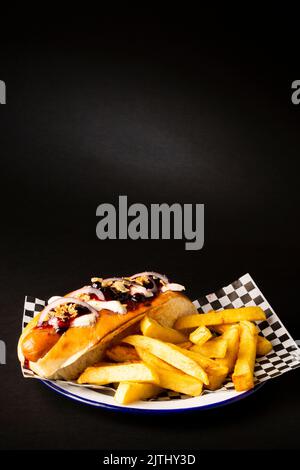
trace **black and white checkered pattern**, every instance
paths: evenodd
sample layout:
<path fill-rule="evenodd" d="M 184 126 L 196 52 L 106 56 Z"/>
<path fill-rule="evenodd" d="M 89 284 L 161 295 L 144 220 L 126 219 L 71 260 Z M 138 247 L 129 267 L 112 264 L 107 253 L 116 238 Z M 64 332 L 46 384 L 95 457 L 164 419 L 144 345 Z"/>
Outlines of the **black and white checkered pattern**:
<path fill-rule="evenodd" d="M 268 355 L 257 359 L 255 369 L 255 374 L 256 382 L 259 383 L 275 377 L 296 368 L 300 366 L 300 349 L 290 335 L 270 305 L 249 274 L 246 274 L 227 286 L 213 293 L 200 298 L 194 302 L 200 313 L 206 313 L 211 310 L 219 310 L 231 308 L 236 308 L 248 306 L 258 306 L 262 308 L 266 315 L 267 319 L 266 321 L 257 322 L 260 333 L 272 343 L 273 349 Z M 228 382 L 221 390 L 231 390 L 234 388 L 232 382 Z"/>
<path fill-rule="evenodd" d="M 260 383 L 278 376 L 284 373 L 292 370 L 300 366 L 300 349 L 290 335 L 249 274 L 246 274 L 225 287 L 213 293 L 200 298 L 194 302 L 199 312 L 206 313 L 212 310 L 220 310 L 228 308 L 236 308 L 248 306 L 258 306 L 263 309 L 267 317 L 266 321 L 257 322 L 257 325 L 262 335 L 272 342 L 273 350 L 266 356 L 257 359 L 255 369 L 255 375 L 256 383 Z M 44 308 L 46 302 L 36 298 L 27 296 L 25 299 L 23 321 L 23 327 L 24 329 L 30 320 Z M 182 399 L 189 398 L 188 396 L 174 392 L 167 392 L 160 395 L 155 400 L 163 400 Z M 219 391 L 233 390 L 234 388 L 232 381 L 228 381 Z M 25 377 L 36 377 L 31 371 L 23 367 L 22 372 Z M 218 391 L 210 392 L 205 390 L 204 393 L 218 393 Z"/>
<path fill-rule="evenodd" d="M 27 325 L 38 313 L 42 311 L 46 304 L 46 302 L 37 298 L 35 298 L 31 296 L 26 296 L 25 298 L 23 316 L 22 330 L 24 330 Z M 34 377 L 32 378 L 36 377 L 34 373 L 29 369 L 24 366 L 23 365 L 22 370 L 23 376 L 27 378 Z"/>

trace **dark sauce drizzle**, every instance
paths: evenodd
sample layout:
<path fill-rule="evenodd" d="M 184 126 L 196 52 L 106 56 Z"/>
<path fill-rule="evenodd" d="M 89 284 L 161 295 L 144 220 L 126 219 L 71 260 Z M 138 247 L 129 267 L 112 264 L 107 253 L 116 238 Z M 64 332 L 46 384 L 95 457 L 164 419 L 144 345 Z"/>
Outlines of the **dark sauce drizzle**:
<path fill-rule="evenodd" d="M 129 292 L 121 292 L 113 287 L 113 285 L 103 287 L 101 282 L 99 281 L 93 283 L 92 286 L 93 287 L 101 290 L 104 296 L 106 301 L 112 301 L 110 300 L 118 301 L 127 306 L 127 310 L 134 310 L 138 308 L 142 304 L 146 306 L 150 306 L 152 301 L 160 292 L 162 286 L 159 279 L 153 277 L 150 282 L 143 282 L 143 287 L 151 289 L 153 286 L 151 281 L 155 282 L 156 290 L 151 297 L 147 297 L 141 293 L 137 293 L 133 295 Z"/>
<path fill-rule="evenodd" d="M 58 324 L 58 328 L 56 328 L 56 332 L 60 334 L 62 334 L 70 327 L 71 321 L 75 318 L 70 316 L 66 316 L 66 318 L 62 320 L 58 319 L 57 324 Z M 77 314 L 76 318 L 86 314 L 90 313 L 90 310 L 86 307 L 80 305 L 76 305 Z M 48 324 L 48 320 L 44 322 L 43 321 L 42 325 L 35 327 L 40 329 L 53 328 L 53 326 Z"/>
<path fill-rule="evenodd" d="M 161 291 L 162 284 L 158 278 L 152 277 L 150 280 L 143 283 L 143 287 L 150 289 L 153 287 L 153 283 L 155 283 L 156 289 L 150 298 L 140 293 L 132 295 L 130 291 L 126 292 L 121 292 L 112 286 L 114 285 L 102 287 L 101 282 L 97 281 L 92 284 L 93 287 L 101 290 L 105 298 L 105 301 L 118 301 L 127 306 L 127 310 L 135 311 L 142 304 L 145 306 L 150 306 L 152 301 Z M 69 328 L 74 317 L 66 316 L 66 318 L 62 320 L 58 319 L 57 324 L 56 333 L 62 334 Z M 90 313 L 89 309 L 80 305 L 76 305 L 76 309 L 78 313 L 76 317 L 78 317 Z M 44 321 L 42 325 L 35 327 L 40 329 L 53 328 L 53 326 L 49 325 L 48 321 Z M 90 300 L 99 300 L 95 294 L 90 294 Z"/>

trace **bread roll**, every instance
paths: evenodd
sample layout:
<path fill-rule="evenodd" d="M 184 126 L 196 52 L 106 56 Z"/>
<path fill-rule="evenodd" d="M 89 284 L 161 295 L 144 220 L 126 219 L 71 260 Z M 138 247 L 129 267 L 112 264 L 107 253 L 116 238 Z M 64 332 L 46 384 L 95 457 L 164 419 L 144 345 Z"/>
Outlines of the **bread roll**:
<path fill-rule="evenodd" d="M 130 310 L 125 314 L 117 314 L 107 310 L 101 310 L 95 324 L 91 326 L 69 328 L 59 339 L 56 343 L 45 355 L 35 362 L 30 361 L 29 366 L 31 370 L 41 377 L 54 380 L 74 380 L 89 366 L 101 361 L 106 348 L 119 341 L 129 334 L 135 333 L 139 326 L 139 322 L 146 313 L 166 326 L 172 327 L 176 320 L 182 316 L 197 313 L 195 306 L 186 296 L 178 292 L 168 291 L 159 294 L 153 299 L 141 304 L 134 310 Z M 41 312 L 25 327 L 18 344 L 18 352 L 19 360 L 23 364 L 25 359 L 22 348 L 27 336 L 38 323 Z"/>

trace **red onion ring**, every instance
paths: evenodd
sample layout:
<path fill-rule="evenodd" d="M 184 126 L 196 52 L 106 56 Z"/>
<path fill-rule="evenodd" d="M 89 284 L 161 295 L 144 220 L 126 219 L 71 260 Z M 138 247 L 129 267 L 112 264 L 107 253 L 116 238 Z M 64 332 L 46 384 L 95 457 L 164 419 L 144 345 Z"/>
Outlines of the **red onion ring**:
<path fill-rule="evenodd" d="M 53 296 L 49 298 L 47 304 L 49 304 L 63 297 L 64 296 Z"/>
<path fill-rule="evenodd" d="M 130 293 L 131 295 L 140 294 L 145 296 L 146 297 L 152 297 L 153 295 L 153 289 L 148 289 L 140 285 L 136 284 L 130 288 Z M 156 286 L 155 287 L 156 289 Z"/>
<path fill-rule="evenodd" d="M 83 288 L 76 290 L 70 293 L 69 296 L 70 296 L 74 297 L 80 294 L 85 294 L 83 293 L 89 294 L 89 293 L 93 294 L 97 296 L 99 300 L 103 300 L 104 302 L 105 298 L 104 295 L 100 289 L 91 287 L 92 286 L 84 286 Z"/>
<path fill-rule="evenodd" d="M 149 283 L 152 284 L 152 288 L 149 288 L 148 286 L 147 290 L 148 290 L 154 294 L 157 292 L 158 288 L 155 282 L 154 283 L 154 279 L 149 277 L 148 280 Z"/>
<path fill-rule="evenodd" d="M 167 277 L 166 276 L 156 272 L 146 272 L 148 271 L 144 272 L 138 273 L 130 277 L 130 279 L 134 279 L 138 277 L 147 276 L 151 276 L 156 277 L 162 281 L 164 283 L 169 283 L 169 281 Z"/>
<path fill-rule="evenodd" d="M 62 305 L 68 303 L 73 303 L 77 305 L 80 305 L 88 309 L 92 313 L 94 313 L 98 315 L 98 311 L 90 305 L 87 303 L 79 300 L 79 299 L 72 297 L 63 297 L 61 298 L 56 300 L 47 305 L 43 310 L 38 321 L 38 326 L 41 326 L 49 312 L 60 305 Z"/>

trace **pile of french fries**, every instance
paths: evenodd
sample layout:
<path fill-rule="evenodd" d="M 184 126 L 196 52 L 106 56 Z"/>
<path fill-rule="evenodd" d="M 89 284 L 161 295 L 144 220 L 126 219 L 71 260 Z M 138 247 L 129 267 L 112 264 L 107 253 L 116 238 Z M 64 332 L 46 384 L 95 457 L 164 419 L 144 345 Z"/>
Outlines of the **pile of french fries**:
<path fill-rule="evenodd" d="M 148 399 L 159 394 L 165 389 L 192 396 L 200 396 L 204 388 L 211 390 L 218 390 L 228 378 L 232 380 L 236 391 L 245 391 L 254 387 L 254 369 L 256 356 L 264 356 L 272 350 L 272 344 L 265 338 L 259 335 L 257 327 L 254 322 L 266 319 L 263 310 L 257 306 L 217 311 L 211 311 L 205 314 L 196 314 L 180 317 L 172 328 L 164 326 L 149 316 L 145 316 L 140 324 L 140 334 L 127 336 L 122 342 L 107 349 L 105 362 L 87 368 L 78 379 L 78 383 L 102 385 L 116 384 L 115 400 L 119 403 L 125 405 L 135 401 Z"/>

